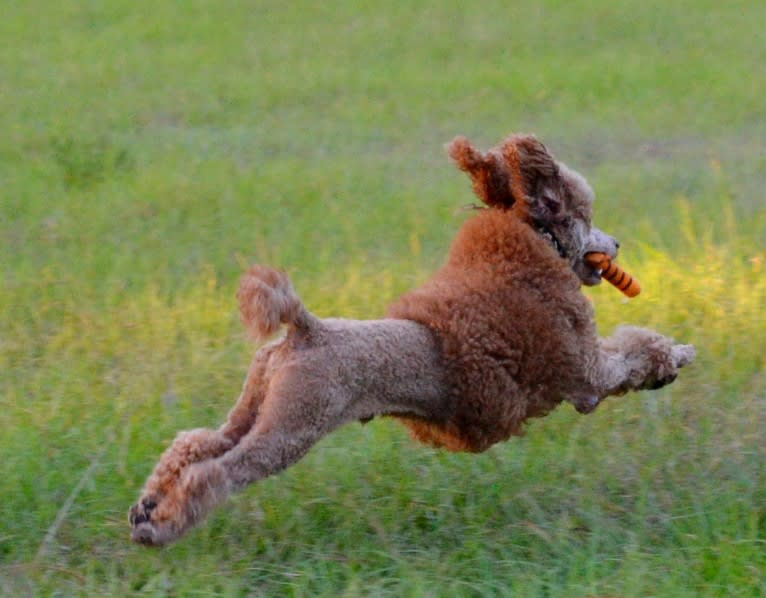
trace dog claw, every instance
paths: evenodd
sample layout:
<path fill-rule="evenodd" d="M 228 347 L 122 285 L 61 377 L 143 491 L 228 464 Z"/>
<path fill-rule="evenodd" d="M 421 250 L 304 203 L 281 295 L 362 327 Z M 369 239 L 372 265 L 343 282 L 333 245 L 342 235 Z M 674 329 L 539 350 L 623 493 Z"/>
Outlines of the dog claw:
<path fill-rule="evenodd" d="M 130 522 L 132 526 L 136 526 L 147 521 L 148 521 L 148 517 L 142 513 L 135 514 L 131 514 L 130 518 Z"/>
<path fill-rule="evenodd" d="M 575 401 L 574 405 L 577 412 L 583 414 L 588 414 L 594 411 L 596 407 L 600 404 L 600 398 L 594 395 L 581 400 Z"/>
<path fill-rule="evenodd" d="M 128 519 L 131 526 L 135 526 L 142 522 L 146 520 L 145 515 L 139 511 L 139 505 L 137 504 L 131 507 L 129 511 L 129 515 Z"/>
<path fill-rule="evenodd" d="M 156 500 L 149 498 L 144 498 L 138 503 L 132 506 L 129 511 L 129 522 L 134 528 L 142 524 L 150 521 L 151 517 L 151 512 L 156 508 L 157 504 Z"/>

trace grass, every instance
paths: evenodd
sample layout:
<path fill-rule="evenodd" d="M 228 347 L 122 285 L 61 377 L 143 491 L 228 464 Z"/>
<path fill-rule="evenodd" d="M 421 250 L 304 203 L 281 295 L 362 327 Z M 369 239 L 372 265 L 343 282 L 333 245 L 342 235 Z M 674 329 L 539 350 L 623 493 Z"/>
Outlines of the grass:
<path fill-rule="evenodd" d="M 463 4 L 255 3 L 43 2 L 9 2 L 0 25 L 6 51 L 0 54 L 0 181 L 0 593 L 8 595 L 282 595 L 757 596 L 766 593 L 765 367 L 766 237 L 763 77 L 758 77 L 766 52 L 760 29 L 766 10 L 753 3 L 576 1 Z M 125 514 L 157 457 L 178 429 L 219 424 L 236 395 L 252 352 L 238 322 L 232 293 L 244 265 L 258 260 L 286 267 L 309 305 L 318 314 L 376 318 L 393 298 L 425 278 L 439 264 L 471 198 L 467 181 L 446 161 L 442 144 L 461 132 L 486 147 L 511 130 L 536 131 L 559 157 L 584 173 L 598 192 L 596 223 L 622 240 L 622 263 L 643 283 L 642 297 L 625 303 L 612 288 L 590 290 L 604 333 L 623 321 L 651 326 L 698 346 L 699 358 L 672 387 L 608 402 L 587 419 L 565 408 L 531 425 L 528 434 L 478 456 L 452 455 L 415 446 L 393 421 L 348 427 L 324 440 L 297 467 L 244 492 L 181 542 L 159 553 L 128 544 Z"/>

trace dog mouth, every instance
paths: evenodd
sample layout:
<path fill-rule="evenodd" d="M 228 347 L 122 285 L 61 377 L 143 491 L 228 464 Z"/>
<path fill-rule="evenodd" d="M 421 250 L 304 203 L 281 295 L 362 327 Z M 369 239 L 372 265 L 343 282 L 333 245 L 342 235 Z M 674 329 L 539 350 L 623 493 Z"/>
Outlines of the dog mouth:
<path fill-rule="evenodd" d="M 595 286 L 601 283 L 602 277 L 602 270 L 599 268 L 593 268 L 583 263 L 583 266 L 586 271 L 585 277 L 581 276 L 582 283 L 588 286 Z"/>
<path fill-rule="evenodd" d="M 538 233 L 549 242 L 562 259 L 567 259 L 567 252 L 563 245 L 556 236 L 551 229 L 543 225 L 538 225 Z"/>
<path fill-rule="evenodd" d="M 603 247 L 594 249 L 590 248 L 580 255 L 577 263 L 574 269 L 584 285 L 593 286 L 600 284 L 604 273 L 604 267 L 606 270 L 606 279 L 611 282 L 610 273 L 611 266 L 609 261 L 616 259 L 618 249 L 614 248 Z M 600 256 L 595 259 L 594 256 Z"/>
<path fill-rule="evenodd" d="M 602 279 L 602 271 L 601 267 L 593 266 L 585 262 L 584 255 L 580 257 L 576 266 L 575 271 L 583 284 L 587 286 L 595 286 L 601 283 Z"/>
<path fill-rule="evenodd" d="M 589 253 L 595 252 L 604 253 L 608 255 L 612 258 L 616 257 L 616 251 L 605 248 L 589 249 L 585 251 L 575 259 L 570 259 L 570 254 L 555 233 L 547 226 L 538 224 L 537 229 L 539 234 L 548 241 L 554 250 L 558 253 L 561 258 L 570 262 L 572 268 L 582 283 L 587 286 L 595 286 L 601 283 L 602 277 L 602 270 L 600 266 L 594 266 L 590 264 L 585 260 L 585 256 Z"/>

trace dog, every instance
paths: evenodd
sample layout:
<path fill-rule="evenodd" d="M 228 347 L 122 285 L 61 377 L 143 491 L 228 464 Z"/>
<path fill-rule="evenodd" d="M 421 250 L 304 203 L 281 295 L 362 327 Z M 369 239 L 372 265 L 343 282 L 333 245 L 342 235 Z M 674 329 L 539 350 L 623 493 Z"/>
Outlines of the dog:
<path fill-rule="evenodd" d="M 285 273 L 259 264 L 243 275 L 237 295 L 242 319 L 256 341 L 264 341 L 286 326 L 286 336 L 257 350 L 239 399 L 220 430 L 197 429 L 180 433 L 161 458 L 129 515 L 133 540 L 146 545 L 163 545 L 177 539 L 235 491 L 286 468 L 302 458 L 319 439 L 345 423 L 389 415 L 402 421 L 420 442 L 454 451 L 480 452 L 521 432 L 525 422 L 569 401 L 579 413 L 591 413 L 604 398 L 636 390 L 660 388 L 674 380 L 680 368 L 694 360 L 695 348 L 644 328 L 621 327 L 610 337 L 598 338 L 592 306 L 580 286 L 599 284 L 602 273 L 584 261 L 585 254 L 597 251 L 616 258 L 619 243 L 591 224 L 594 193 L 582 175 L 558 162 L 533 135 L 512 135 L 485 153 L 478 150 L 463 136 L 452 141 L 448 150 L 458 167 L 470 176 L 476 194 L 483 204 L 462 226 L 452 245 L 446 263 L 426 284 L 396 300 L 382 320 L 317 319 L 303 304 Z"/>

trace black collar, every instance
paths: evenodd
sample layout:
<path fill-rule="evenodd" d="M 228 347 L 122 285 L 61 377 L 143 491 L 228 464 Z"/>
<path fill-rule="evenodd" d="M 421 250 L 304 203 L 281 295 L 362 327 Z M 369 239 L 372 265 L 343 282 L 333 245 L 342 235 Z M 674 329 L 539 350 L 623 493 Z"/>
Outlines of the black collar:
<path fill-rule="evenodd" d="M 551 244 L 558 253 L 560 257 L 565 259 L 568 257 L 566 251 L 562 245 L 557 238 L 550 229 L 544 226 L 539 226 L 538 231 L 544 238 L 548 239 Z"/>

